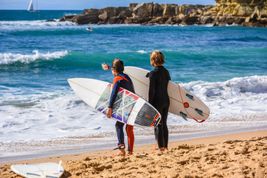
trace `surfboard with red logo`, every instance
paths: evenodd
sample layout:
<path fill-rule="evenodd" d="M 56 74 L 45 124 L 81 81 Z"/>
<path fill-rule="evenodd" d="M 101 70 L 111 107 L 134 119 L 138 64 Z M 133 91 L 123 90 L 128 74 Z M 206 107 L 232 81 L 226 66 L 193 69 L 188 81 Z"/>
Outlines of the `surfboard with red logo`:
<path fill-rule="evenodd" d="M 206 120 L 209 116 L 210 114 L 210 110 L 207 105 L 204 104 L 199 98 L 188 91 L 180 85 L 171 81 L 170 81 L 168 85 L 168 94 L 170 99 L 170 103 L 169 112 L 174 113 L 172 114 L 178 115 L 184 118 L 184 119 L 188 118 L 193 119 L 198 122 L 202 122 Z M 124 68 L 124 72 L 130 77 L 133 83 L 135 90 L 136 94 L 137 94 L 146 100 L 148 100 L 149 86 L 149 79 L 150 78 L 146 77 L 149 71 L 141 68 L 129 66 L 128 66 Z"/>
<path fill-rule="evenodd" d="M 143 126 L 156 126 L 160 120 L 160 114 L 153 106 L 137 95 L 125 89 L 120 88 L 115 101 L 113 108 L 112 118 L 120 122 L 125 123 L 129 125 L 133 125 L 137 124 Z M 99 111 L 104 114 L 106 114 L 112 89 L 112 85 L 110 83 L 98 80 L 85 78 L 73 78 L 68 80 L 68 82 L 75 93 L 78 97 L 91 107 Z"/>

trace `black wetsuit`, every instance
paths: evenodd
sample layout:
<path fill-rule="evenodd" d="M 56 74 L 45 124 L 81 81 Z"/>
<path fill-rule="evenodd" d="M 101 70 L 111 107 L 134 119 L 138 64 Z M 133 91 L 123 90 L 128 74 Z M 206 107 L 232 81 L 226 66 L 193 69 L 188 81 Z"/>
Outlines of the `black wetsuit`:
<path fill-rule="evenodd" d="M 150 80 L 149 93 L 149 103 L 151 104 L 160 112 L 161 116 L 161 120 L 157 127 L 155 127 L 155 137 L 158 143 L 158 147 L 160 148 L 164 147 L 167 148 L 168 146 L 168 136 L 167 119 L 170 102 L 167 89 L 168 85 L 168 83 L 171 79 L 168 70 L 164 68 L 166 67 L 160 66 L 154 68 L 149 74 L 148 72 L 148 76 Z"/>

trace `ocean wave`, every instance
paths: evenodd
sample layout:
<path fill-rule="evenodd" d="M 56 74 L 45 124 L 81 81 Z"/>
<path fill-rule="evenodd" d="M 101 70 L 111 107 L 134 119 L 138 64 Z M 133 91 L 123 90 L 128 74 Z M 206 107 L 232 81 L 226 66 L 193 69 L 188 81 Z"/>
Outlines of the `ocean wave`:
<path fill-rule="evenodd" d="M 266 38 L 264 38 L 256 36 L 250 36 L 248 37 L 231 38 L 225 38 L 219 39 L 216 41 L 230 42 L 234 41 L 241 42 L 266 42 L 267 40 Z"/>
<path fill-rule="evenodd" d="M 207 98 L 220 96 L 220 97 L 228 95 L 229 96 L 238 96 L 244 94 L 267 94 L 267 76 L 248 76 L 246 77 L 241 77 L 235 78 L 222 82 L 210 82 L 196 81 L 183 84 L 188 90 L 195 92 L 201 91 L 201 95 L 206 97 Z"/>
<path fill-rule="evenodd" d="M 69 90 L 62 91 L 44 92 L 37 94 L 20 96 L 18 95 L 14 95 L 10 96 L 10 94 L 0 100 L 0 118 L 4 118 L 0 122 L 0 128 L 3 128 L 3 133 L 0 137 L 0 141 L 8 141 L 11 136 L 13 141 L 40 140 L 46 140 L 71 136 L 93 135 L 98 133 L 114 131 L 114 125 L 112 120 L 105 119 L 105 116 L 92 109 L 85 104 Z M 30 106 L 21 105 L 22 101 L 25 103 L 35 103 Z M 39 129 L 42 124 L 42 130 Z"/>
<path fill-rule="evenodd" d="M 248 115 L 267 114 L 266 105 L 267 107 L 267 76 L 251 76 L 247 77 L 234 78 L 223 82 L 209 82 L 197 81 L 183 84 L 183 86 L 203 100 L 210 108 L 212 113 L 211 118 L 218 120 L 223 120 L 227 118 L 234 118 L 238 120 L 246 120 Z"/>
<path fill-rule="evenodd" d="M 68 85 L 63 88 L 52 91 L 54 92 L 39 92 L 38 94 L 18 95 L 19 89 L 10 89 L 9 92 L 3 92 L 3 96 L 0 99 L 0 119 L 0 127 L 3 130 L 0 136 L 0 141 L 7 142 L 10 140 L 17 141 L 45 140 L 78 136 L 97 136 L 109 137 L 114 136 L 115 132 L 114 127 L 114 121 L 108 119 L 102 114 L 89 107 L 85 104 L 72 92 Z M 212 82 L 196 81 L 188 83 L 183 83 L 182 85 L 204 101 L 209 107 L 211 111 L 210 118 L 203 124 L 198 124 L 192 120 L 184 121 L 181 117 L 170 114 L 168 118 L 168 123 L 171 133 L 178 133 L 200 131 L 210 131 L 242 129 L 256 127 L 267 127 L 266 115 L 267 117 L 267 76 L 250 76 L 248 77 L 235 78 L 222 82 Z M 148 134 L 152 135 L 152 131 L 147 128 L 135 127 L 136 135 Z M 8 90 L 8 88 L 3 88 L 3 90 Z M 42 124 L 42 130 L 39 129 Z"/>
<path fill-rule="evenodd" d="M 143 54 L 147 54 L 148 52 L 144 50 L 139 50 L 135 52 L 138 52 L 136 53 Z"/>
<path fill-rule="evenodd" d="M 17 63 L 23 63 L 27 64 L 33 62 L 37 60 L 51 60 L 60 58 L 65 56 L 68 55 L 68 51 L 59 51 L 42 53 L 37 50 L 35 50 L 31 53 L 33 54 L 29 54 L 11 53 L 0 53 L 0 65 L 7 65 Z"/>
<path fill-rule="evenodd" d="M 0 21 L 0 30 L 10 30 L 27 29 L 33 29 L 57 27 L 75 26 L 77 26 L 75 23 L 66 21 L 62 22 L 61 22 L 58 20 L 51 21 L 41 20 L 34 20 L 30 21 Z"/>

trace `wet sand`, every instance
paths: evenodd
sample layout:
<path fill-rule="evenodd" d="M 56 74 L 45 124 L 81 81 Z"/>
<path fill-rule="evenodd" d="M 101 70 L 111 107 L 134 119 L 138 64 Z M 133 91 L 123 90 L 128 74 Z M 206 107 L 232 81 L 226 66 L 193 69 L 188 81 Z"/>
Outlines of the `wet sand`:
<path fill-rule="evenodd" d="M 267 178 L 267 131 L 261 131 L 232 134 L 203 138 L 193 139 L 185 141 L 176 141 L 170 143 L 169 150 L 162 154 L 155 150 L 155 145 L 147 145 L 136 147 L 134 155 L 125 157 L 115 156 L 117 151 L 107 150 L 103 151 L 53 157 L 31 160 L 15 162 L 0 165 L 0 178 L 13 177 L 21 177 L 10 171 L 10 164 L 19 163 L 57 162 L 62 159 L 65 170 L 63 177 L 151 177 L 179 177 L 183 178 L 212 177 L 227 177 L 242 178 L 246 177 Z"/>

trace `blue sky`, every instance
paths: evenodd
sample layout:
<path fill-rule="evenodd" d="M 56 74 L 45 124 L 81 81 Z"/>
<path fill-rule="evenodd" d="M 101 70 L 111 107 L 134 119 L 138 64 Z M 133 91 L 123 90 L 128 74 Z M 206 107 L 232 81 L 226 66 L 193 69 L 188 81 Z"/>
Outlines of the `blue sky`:
<path fill-rule="evenodd" d="M 64 9 L 81 10 L 85 8 L 100 8 L 110 6 L 128 6 L 129 3 L 134 2 L 140 3 L 141 2 L 151 2 L 153 1 L 145 0 L 33 0 L 37 5 L 38 3 L 38 9 Z M 28 4 L 29 0 L 0 0 L 0 9 L 26 9 Z M 166 1 L 160 0 L 154 0 L 153 2 L 162 3 L 166 3 L 185 4 L 215 4 L 215 0 L 164 0 Z"/>

